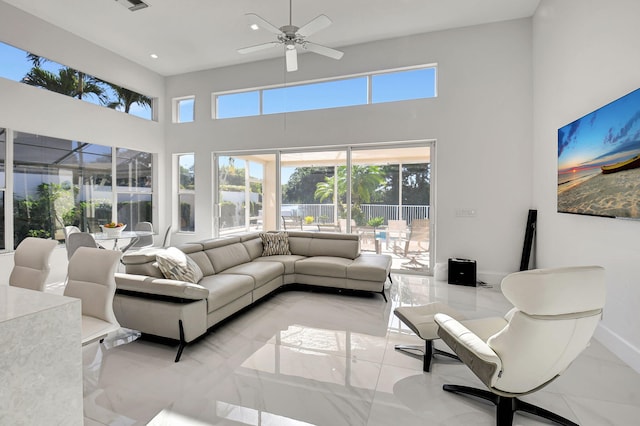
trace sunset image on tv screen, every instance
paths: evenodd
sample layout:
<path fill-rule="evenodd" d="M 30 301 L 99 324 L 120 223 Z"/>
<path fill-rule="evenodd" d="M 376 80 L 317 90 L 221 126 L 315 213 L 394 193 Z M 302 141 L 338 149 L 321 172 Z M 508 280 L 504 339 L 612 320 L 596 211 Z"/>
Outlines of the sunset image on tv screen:
<path fill-rule="evenodd" d="M 618 99 L 565 126 L 558 129 L 558 176 L 557 203 L 559 212 L 622 218 L 640 218 L 640 88 Z"/>

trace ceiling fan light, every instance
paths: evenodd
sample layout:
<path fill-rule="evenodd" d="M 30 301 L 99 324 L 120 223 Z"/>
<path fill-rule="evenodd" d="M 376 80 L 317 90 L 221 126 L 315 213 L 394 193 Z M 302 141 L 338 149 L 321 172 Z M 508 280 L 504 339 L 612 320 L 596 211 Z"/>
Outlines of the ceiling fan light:
<path fill-rule="evenodd" d="M 295 49 L 295 45 L 293 44 L 286 44 L 286 49 L 290 50 L 294 50 Z"/>

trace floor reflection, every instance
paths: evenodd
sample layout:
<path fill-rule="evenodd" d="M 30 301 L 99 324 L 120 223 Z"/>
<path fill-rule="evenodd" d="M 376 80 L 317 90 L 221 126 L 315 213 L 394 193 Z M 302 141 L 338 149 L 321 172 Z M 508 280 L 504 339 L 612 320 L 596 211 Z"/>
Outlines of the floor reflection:
<path fill-rule="evenodd" d="M 187 347 L 179 363 L 173 363 L 176 348 L 138 339 L 135 333 L 110 336 L 103 344 L 85 348 L 84 359 L 85 424 L 134 425 L 377 425 L 496 424 L 492 406 L 443 392 L 442 384 L 449 383 L 483 386 L 468 369 L 455 362 L 439 361 L 433 364 L 431 373 L 422 373 L 422 361 L 393 350 L 396 344 L 423 344 L 392 312 L 395 307 L 417 305 L 437 301 L 449 304 L 470 318 L 504 314 L 510 307 L 497 288 L 455 286 L 414 275 L 393 275 L 394 284 L 388 289 L 389 304 L 378 295 L 326 292 L 285 291 L 271 297 L 214 329 L 203 339 Z M 598 342 L 594 342 L 564 375 L 545 389 L 531 396 L 533 402 L 576 418 L 584 425 L 626 424 L 640 416 L 640 396 L 633 390 L 640 387 L 640 376 L 620 361 Z M 627 392 L 619 391 L 614 405 L 604 386 L 590 386 L 594 383 L 608 383 L 613 376 Z M 544 424 L 528 417 L 516 416 L 517 424 L 528 425 Z"/>

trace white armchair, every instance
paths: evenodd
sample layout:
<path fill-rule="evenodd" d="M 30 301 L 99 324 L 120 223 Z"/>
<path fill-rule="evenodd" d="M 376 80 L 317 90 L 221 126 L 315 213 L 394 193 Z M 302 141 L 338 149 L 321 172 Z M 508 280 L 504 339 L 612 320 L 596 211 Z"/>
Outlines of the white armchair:
<path fill-rule="evenodd" d="M 485 385 L 489 390 L 477 389 L 465 386 L 444 385 L 443 390 L 475 396 L 493 402 L 497 408 L 497 425 L 512 425 L 514 411 L 524 411 L 553 421 L 563 425 L 575 425 L 571 421 L 554 413 L 516 398 L 537 391 L 558 377 L 588 345 L 601 317 L 605 301 L 604 269 L 597 266 L 587 266 L 525 271 L 509 275 L 502 282 L 502 292 L 515 307 L 503 318 L 488 318 L 473 321 L 473 332 L 456 320 L 445 314 L 435 314 L 435 320 L 439 327 L 438 334 Z"/>
<path fill-rule="evenodd" d="M 27 237 L 18 245 L 14 254 L 14 267 L 10 275 L 9 284 L 13 286 L 40 291 L 44 291 L 45 283 L 50 271 L 49 260 L 54 249 L 58 244 L 56 240 Z"/>
<path fill-rule="evenodd" d="M 63 295 L 82 299 L 82 345 L 98 340 L 102 341 L 107 334 L 120 328 L 113 310 L 113 303 L 116 287 L 114 275 L 122 253 L 114 250 L 102 250 L 95 248 L 79 247 L 72 256 L 69 262 L 67 283 Z"/>

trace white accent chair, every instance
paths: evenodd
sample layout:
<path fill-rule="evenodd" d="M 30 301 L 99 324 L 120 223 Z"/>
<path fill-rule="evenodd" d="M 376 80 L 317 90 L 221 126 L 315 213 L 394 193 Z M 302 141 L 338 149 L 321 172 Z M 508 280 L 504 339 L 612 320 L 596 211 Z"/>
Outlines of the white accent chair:
<path fill-rule="evenodd" d="M 65 243 L 67 252 L 67 256 L 69 260 L 71 259 L 76 250 L 80 247 L 100 248 L 91 234 L 84 232 L 73 232 L 67 236 Z"/>
<path fill-rule="evenodd" d="M 171 231 L 172 227 L 169 225 L 166 229 L 163 235 L 163 238 L 160 246 L 158 247 L 166 248 L 170 246 L 171 242 Z"/>
<path fill-rule="evenodd" d="M 82 299 L 82 346 L 98 340 L 102 341 L 108 333 L 121 328 L 113 312 L 113 302 L 116 286 L 114 275 L 122 253 L 114 250 L 102 250 L 95 248 L 79 247 L 69 261 L 67 282 L 63 295 Z"/>
<path fill-rule="evenodd" d="M 123 253 L 132 250 L 138 250 L 140 249 L 154 246 L 154 238 L 153 234 L 151 234 L 135 238 L 134 238 L 125 246 L 121 250 Z M 153 233 L 153 226 L 151 222 L 138 222 L 133 229 L 134 231 L 145 232 L 149 232 Z"/>
<path fill-rule="evenodd" d="M 131 243 L 131 248 L 141 248 L 150 247 L 154 245 L 154 235 L 149 235 L 140 237 L 132 244 Z M 151 222 L 138 222 L 134 227 L 134 231 L 152 232 L 154 231 L 153 226 Z"/>
<path fill-rule="evenodd" d="M 517 397 L 535 392 L 548 384 L 560 375 L 588 345 L 601 318 L 605 300 L 604 268 L 597 266 L 587 266 L 525 271 L 509 275 L 501 282 L 503 294 L 515 306 L 502 318 L 490 318 L 475 320 L 473 326 L 468 328 L 448 315 L 439 313 L 434 316 L 439 328 L 438 333 L 441 338 L 490 390 L 454 385 L 444 385 L 444 391 L 470 395 L 487 400 L 496 405 L 497 426 L 511 425 L 515 411 L 522 411 L 536 415 L 563 425 L 575 425 L 575 423 L 559 415 L 521 400 Z"/>
<path fill-rule="evenodd" d="M 9 281 L 9 285 L 22 288 L 40 291 L 44 291 L 45 283 L 50 271 L 49 261 L 52 253 L 58 243 L 56 240 L 27 237 L 17 247 L 14 254 L 14 267 L 10 275 Z"/>
<path fill-rule="evenodd" d="M 70 226 L 66 226 L 63 228 L 65 239 L 65 240 L 73 233 L 81 232 L 81 231 L 78 227 L 71 225 Z"/>

